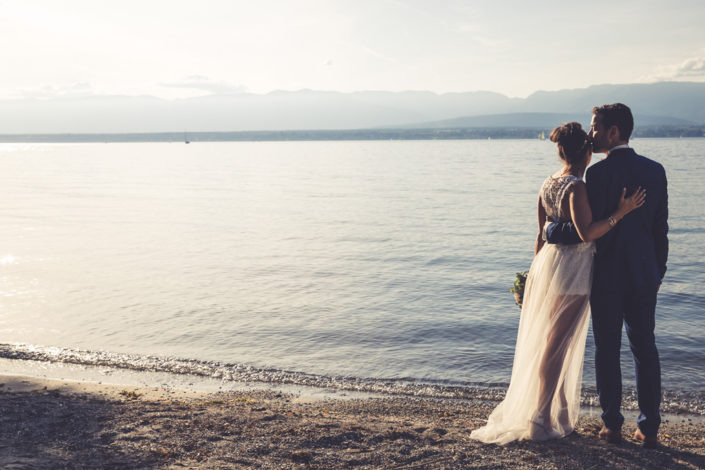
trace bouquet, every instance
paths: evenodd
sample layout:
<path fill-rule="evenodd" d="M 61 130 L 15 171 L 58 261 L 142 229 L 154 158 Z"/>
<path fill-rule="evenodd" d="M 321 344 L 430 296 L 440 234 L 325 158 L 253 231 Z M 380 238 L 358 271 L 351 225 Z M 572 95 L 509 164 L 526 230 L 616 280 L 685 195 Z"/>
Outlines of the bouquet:
<path fill-rule="evenodd" d="M 521 272 L 517 272 L 513 287 L 509 290 L 514 294 L 515 302 L 521 309 L 523 301 L 524 291 L 528 271 Z"/>

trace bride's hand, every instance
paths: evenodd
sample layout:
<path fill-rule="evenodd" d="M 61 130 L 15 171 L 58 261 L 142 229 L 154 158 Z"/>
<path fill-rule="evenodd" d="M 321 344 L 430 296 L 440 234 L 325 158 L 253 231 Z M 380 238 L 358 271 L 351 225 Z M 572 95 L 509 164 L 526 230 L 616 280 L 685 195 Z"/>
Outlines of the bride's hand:
<path fill-rule="evenodd" d="M 622 217 L 637 208 L 642 206 L 645 202 L 646 196 L 646 190 L 639 187 L 629 198 L 625 198 L 626 192 L 626 188 L 623 188 L 622 194 L 619 203 L 618 207 L 618 211 Z"/>

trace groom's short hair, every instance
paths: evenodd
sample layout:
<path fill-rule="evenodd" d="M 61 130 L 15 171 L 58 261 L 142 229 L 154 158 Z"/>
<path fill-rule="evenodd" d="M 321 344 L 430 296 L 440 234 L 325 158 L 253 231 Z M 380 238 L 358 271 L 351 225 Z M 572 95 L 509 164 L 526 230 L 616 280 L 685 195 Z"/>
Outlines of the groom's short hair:
<path fill-rule="evenodd" d="M 632 133 L 634 125 L 633 116 L 629 107 L 621 103 L 616 103 L 612 104 L 608 104 L 592 108 L 592 113 L 598 117 L 600 123 L 608 130 L 611 126 L 616 126 L 620 133 L 620 138 L 625 141 L 628 141 Z"/>

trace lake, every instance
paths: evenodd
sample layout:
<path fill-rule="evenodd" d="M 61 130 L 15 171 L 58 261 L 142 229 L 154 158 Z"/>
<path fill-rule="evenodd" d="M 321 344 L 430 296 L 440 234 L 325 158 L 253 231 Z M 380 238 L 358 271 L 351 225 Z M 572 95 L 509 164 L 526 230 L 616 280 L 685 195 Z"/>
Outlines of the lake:
<path fill-rule="evenodd" d="M 339 382 L 398 386 L 432 384 L 449 388 L 505 384 L 510 376 L 519 312 L 509 291 L 517 271 L 529 269 L 536 232 L 536 199 L 543 179 L 561 166 L 553 143 L 537 140 L 445 141 L 269 142 L 70 144 L 0 144 L 0 292 L 0 357 L 44 361 L 73 361 L 177 372 L 211 368 L 214 376 L 238 380 L 288 381 L 333 386 Z M 637 152 L 663 163 L 669 179 L 670 258 L 657 309 L 657 341 L 662 361 L 664 390 L 699 391 L 705 380 L 702 312 L 705 305 L 705 139 L 638 139 L 631 142 Z M 588 334 L 584 386 L 594 385 L 592 336 Z M 633 384 L 631 358 L 624 337 L 623 368 L 627 384 Z"/>

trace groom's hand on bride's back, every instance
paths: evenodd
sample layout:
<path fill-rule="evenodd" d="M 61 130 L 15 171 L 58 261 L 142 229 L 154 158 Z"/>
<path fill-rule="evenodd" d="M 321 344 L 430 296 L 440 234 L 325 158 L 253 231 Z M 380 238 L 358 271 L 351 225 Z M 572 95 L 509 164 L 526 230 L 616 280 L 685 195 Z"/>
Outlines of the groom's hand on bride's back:
<path fill-rule="evenodd" d="M 558 244 L 567 245 L 581 243 L 582 241 L 575 228 L 572 222 L 551 222 L 546 224 L 544 228 L 546 241 L 550 244 Z"/>

